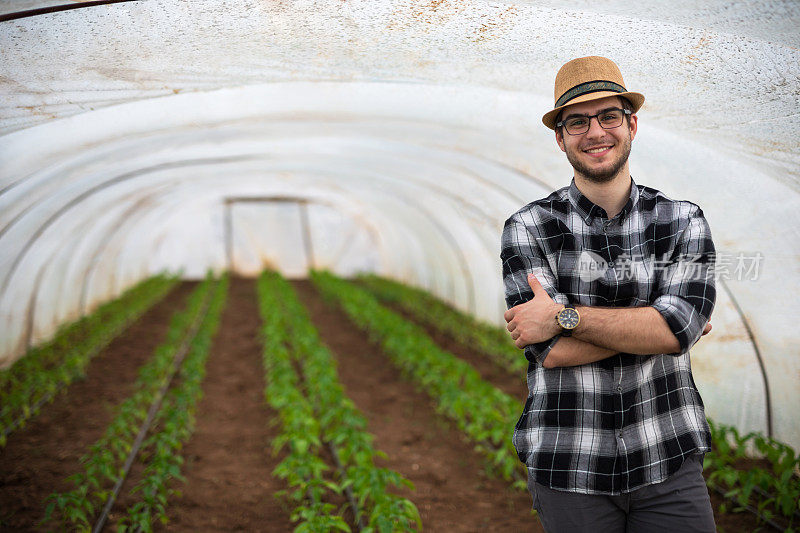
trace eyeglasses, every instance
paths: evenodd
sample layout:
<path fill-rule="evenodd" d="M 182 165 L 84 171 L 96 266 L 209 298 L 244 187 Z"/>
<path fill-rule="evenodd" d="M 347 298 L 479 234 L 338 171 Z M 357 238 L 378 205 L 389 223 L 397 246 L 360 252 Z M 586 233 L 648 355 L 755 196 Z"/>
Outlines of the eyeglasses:
<path fill-rule="evenodd" d="M 625 115 L 631 115 L 632 111 L 625 109 L 614 108 L 607 109 L 595 115 L 587 116 L 588 115 L 572 116 L 557 123 L 556 127 L 564 126 L 567 132 L 571 135 L 579 135 L 588 132 L 592 118 L 597 118 L 599 124 L 602 128 L 607 130 L 616 128 L 621 125 Z"/>

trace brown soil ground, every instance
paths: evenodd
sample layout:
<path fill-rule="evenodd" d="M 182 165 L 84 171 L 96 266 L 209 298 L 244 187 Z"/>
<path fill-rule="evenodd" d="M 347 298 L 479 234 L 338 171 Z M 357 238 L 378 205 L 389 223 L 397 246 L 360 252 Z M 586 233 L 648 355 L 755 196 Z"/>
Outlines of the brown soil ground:
<path fill-rule="evenodd" d="M 530 496 L 484 474 L 482 458 L 456 429 L 436 413 L 432 400 L 403 378 L 390 360 L 336 309 L 324 303 L 309 282 L 297 282 L 296 287 L 324 340 L 337 358 L 340 377 L 347 393 L 366 416 L 376 447 L 389 455 L 380 463 L 401 473 L 415 484 L 415 490 L 398 490 L 418 506 L 426 532 L 492 531 L 543 531 L 530 512 Z M 270 441 L 277 433 L 276 416 L 263 401 L 264 382 L 254 281 L 232 279 L 227 305 L 209 358 L 203 398 L 198 407 L 195 433 L 184 449 L 186 482 L 173 485 L 183 495 L 170 497 L 167 526 L 159 529 L 173 531 L 292 531 L 288 508 L 273 496 L 284 484 L 270 475 L 280 458 L 272 455 Z M 51 492 L 71 489 L 65 478 L 80 469 L 78 458 L 100 437 L 111 418 L 112 408 L 129 395 L 139 367 L 163 339 L 172 313 L 181 308 L 194 283 L 178 286 L 163 302 L 146 313 L 91 363 L 86 379 L 75 383 L 26 427 L 9 437 L 8 445 L 0 451 L 0 531 L 36 531 L 43 514 L 43 501 Z M 515 376 L 489 362 L 482 355 L 442 335 L 434 334 L 437 343 L 475 365 L 486 379 L 523 402 L 525 394 L 524 377 Z M 716 515 L 720 532 L 756 531 L 756 520 L 748 514 Z M 722 500 L 713 492 L 711 496 L 716 511 Z M 141 474 L 137 466 L 130 477 L 134 480 Z M 130 498 L 124 494 L 116 510 Z"/>
<path fill-rule="evenodd" d="M 347 393 L 368 419 L 368 431 L 375 436 L 375 447 L 389 455 L 382 465 L 399 472 L 414 484 L 415 490 L 398 492 L 413 501 L 419 509 L 425 530 L 434 532 L 509 531 L 543 531 L 537 519 L 531 515 L 531 501 L 527 493 L 512 490 L 507 483 L 486 476 L 481 458 L 461 434 L 436 413 L 431 399 L 404 379 L 377 345 L 373 344 L 337 309 L 325 303 L 308 281 L 294 283 L 299 295 L 308 309 L 323 340 L 337 358 L 340 379 Z"/>
<path fill-rule="evenodd" d="M 91 361 L 85 379 L 74 382 L 51 403 L 44 406 L 39 414 L 22 429 L 10 435 L 6 446 L 0 450 L 0 529 L 6 531 L 35 531 L 39 529 L 36 524 L 44 518 L 45 500 L 50 493 L 72 490 L 73 485 L 65 479 L 81 469 L 79 458 L 86 453 L 88 446 L 100 438 L 112 418 L 113 408 L 124 400 L 131 392 L 140 367 L 164 339 L 173 313 L 183 308 L 188 295 L 194 287 L 195 283 L 183 283 L 176 287 L 159 303 L 145 313 Z"/>

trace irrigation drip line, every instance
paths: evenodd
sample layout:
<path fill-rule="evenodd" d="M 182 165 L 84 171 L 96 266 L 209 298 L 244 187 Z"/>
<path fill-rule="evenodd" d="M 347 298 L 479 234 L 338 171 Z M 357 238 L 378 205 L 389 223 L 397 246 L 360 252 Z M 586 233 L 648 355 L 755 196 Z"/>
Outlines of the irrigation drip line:
<path fill-rule="evenodd" d="M 52 391 L 46 394 L 29 410 L 28 415 L 23 414 L 15 420 L 3 430 L 0 440 L 4 439 L 19 427 L 27 420 L 33 417 L 43 405 L 50 401 L 73 382 L 68 383 L 62 382 Z M 87 359 L 87 364 L 101 351 L 109 345 L 117 336 L 116 335 L 107 342 L 97 347 L 94 351 Z M 126 321 L 119 331 L 123 332 L 134 322 L 141 317 L 142 312 Z"/>
<path fill-rule="evenodd" d="M 185 337 L 173 360 L 173 365 L 167 380 L 162 386 L 150 407 L 147 416 L 140 429 L 123 467 L 122 474 L 117 481 L 97 521 L 92 529 L 92 533 L 99 533 L 104 527 L 115 501 L 119 494 L 154 419 L 159 410 L 174 377 L 177 373 L 184 358 L 188 352 L 190 345 L 206 316 L 212 296 L 213 290 L 209 290 L 205 297 L 203 306 Z"/>
<path fill-rule="evenodd" d="M 715 484 L 706 482 L 706 484 L 727 500 L 734 503 L 739 506 L 742 507 L 756 516 L 759 520 L 764 522 L 779 531 L 785 531 L 786 528 L 772 520 L 763 516 L 756 508 L 748 504 L 742 506 L 736 498 L 727 495 L 725 491 L 720 488 Z"/>
<path fill-rule="evenodd" d="M 355 521 L 359 531 L 363 531 L 364 527 L 361 514 L 350 486 L 345 486 L 345 494 L 354 513 Z M 341 462 L 336 449 L 332 443 L 328 442 L 326 444 L 330 452 L 341 478 L 345 480 L 345 469 Z M 299 377 L 301 385 L 307 387 L 307 381 L 301 365 L 299 362 L 293 359 L 291 363 L 295 372 Z M 313 500 L 309 494 L 309 500 Z"/>
<path fill-rule="evenodd" d="M 364 530 L 363 517 L 361 512 L 360 514 L 354 495 L 350 486 L 349 485 L 345 487 L 345 493 L 349 501 L 351 507 L 354 513 L 355 520 L 359 531 Z M 340 460 L 336 447 L 331 443 L 326 443 L 342 479 L 345 479 L 345 470 L 343 465 Z"/>
<path fill-rule="evenodd" d="M 774 496 L 770 494 L 759 486 L 754 486 L 753 489 L 755 491 L 761 496 L 768 498 L 773 498 Z M 798 519 L 800 519 L 800 511 L 799 511 L 795 509 L 793 512 L 793 516 L 797 518 Z"/>

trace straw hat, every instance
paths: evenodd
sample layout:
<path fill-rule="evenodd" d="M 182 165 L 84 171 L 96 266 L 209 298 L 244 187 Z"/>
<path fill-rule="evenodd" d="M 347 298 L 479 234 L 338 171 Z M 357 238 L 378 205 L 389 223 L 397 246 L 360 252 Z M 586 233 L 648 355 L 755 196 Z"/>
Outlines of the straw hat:
<path fill-rule="evenodd" d="M 628 99 L 633 107 L 633 113 L 637 112 L 643 104 L 645 99 L 642 94 L 626 90 L 621 72 L 614 62 L 606 58 L 598 56 L 590 56 L 572 60 L 563 65 L 556 75 L 554 95 L 555 102 L 554 109 L 543 116 L 542 121 L 548 128 L 555 129 L 556 118 L 561 110 L 568 105 L 585 102 L 610 96 L 620 96 Z"/>

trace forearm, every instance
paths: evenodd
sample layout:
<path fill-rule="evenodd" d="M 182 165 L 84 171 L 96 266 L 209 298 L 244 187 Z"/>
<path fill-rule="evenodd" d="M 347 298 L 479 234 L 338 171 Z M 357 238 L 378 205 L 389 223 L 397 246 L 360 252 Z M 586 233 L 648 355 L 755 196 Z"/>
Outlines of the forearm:
<path fill-rule="evenodd" d="M 576 306 L 580 316 L 580 322 L 571 335 L 576 339 L 616 352 L 620 352 L 643 355 L 680 352 L 680 344 L 660 312 L 652 307 L 612 308 Z"/>
<path fill-rule="evenodd" d="M 605 348 L 571 337 L 565 337 L 561 336 L 556 342 L 550 350 L 543 362 L 543 367 L 548 368 L 575 366 L 581 365 L 603 360 L 619 352 Z"/>

